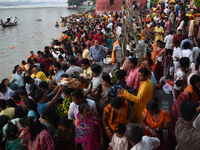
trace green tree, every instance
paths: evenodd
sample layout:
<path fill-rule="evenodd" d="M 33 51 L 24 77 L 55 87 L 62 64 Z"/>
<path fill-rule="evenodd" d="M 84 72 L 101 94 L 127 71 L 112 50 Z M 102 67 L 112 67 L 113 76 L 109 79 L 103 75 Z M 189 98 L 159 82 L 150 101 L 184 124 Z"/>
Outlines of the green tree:
<path fill-rule="evenodd" d="M 80 5 L 82 5 L 80 4 L 84 1 L 82 0 L 68 0 L 67 4 L 68 2 L 68 5 L 78 5 L 76 6 Z"/>
<path fill-rule="evenodd" d="M 195 0 L 195 6 L 196 8 L 200 8 L 200 0 Z"/>
<path fill-rule="evenodd" d="M 157 0 L 150 0 L 151 3 L 156 4 L 157 2 Z"/>

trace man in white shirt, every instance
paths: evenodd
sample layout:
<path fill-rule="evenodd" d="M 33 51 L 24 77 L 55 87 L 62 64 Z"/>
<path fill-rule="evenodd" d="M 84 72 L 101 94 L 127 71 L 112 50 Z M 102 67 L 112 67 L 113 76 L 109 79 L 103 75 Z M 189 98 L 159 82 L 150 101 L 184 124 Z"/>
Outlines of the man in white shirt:
<path fill-rule="evenodd" d="M 154 20 L 157 24 L 160 20 L 160 17 L 158 15 L 160 14 L 156 13 L 158 14 L 154 17 Z"/>
<path fill-rule="evenodd" d="M 184 57 L 188 57 L 190 59 L 190 63 L 194 62 L 193 61 L 193 55 L 191 49 L 190 51 L 190 46 L 191 46 L 189 42 L 185 42 L 183 45 L 184 50 L 183 48 L 182 53 L 183 58 Z"/>
<path fill-rule="evenodd" d="M 3 83 L 0 83 L 0 99 L 2 99 L 6 100 L 11 98 L 15 93 L 14 91 L 6 87 L 7 86 Z"/>
<path fill-rule="evenodd" d="M 67 57 L 66 56 L 64 52 L 64 50 L 62 54 L 61 51 L 57 51 L 53 50 L 55 51 L 52 50 L 52 54 L 55 59 L 58 60 L 59 55 L 62 55 L 63 58 Z"/>
<path fill-rule="evenodd" d="M 113 29 L 113 22 L 112 24 L 110 17 L 108 20 L 109 25 L 108 23 L 107 28 L 110 28 L 111 32 Z"/>
<path fill-rule="evenodd" d="M 167 16 L 168 15 L 168 11 L 169 13 L 167 6 L 164 10 L 164 12 Z"/>
<path fill-rule="evenodd" d="M 97 111 L 96 105 L 95 102 L 89 99 L 85 99 L 83 98 L 83 94 L 81 90 L 82 89 L 77 89 L 73 92 L 72 97 L 73 102 L 70 105 L 68 113 L 68 119 L 71 120 L 75 119 L 77 116 L 77 115 L 79 112 L 78 108 L 81 103 L 85 103 L 88 104 L 89 108 L 90 106 L 90 111 L 93 112 Z"/>
<path fill-rule="evenodd" d="M 69 61 L 70 68 L 69 66 L 69 68 L 66 72 L 66 74 L 68 74 L 70 78 L 71 76 L 74 72 L 83 73 L 83 69 L 80 67 L 75 65 L 76 63 L 76 59 L 75 58 L 71 58 Z"/>
<path fill-rule="evenodd" d="M 41 82 L 41 79 L 38 79 L 32 78 L 29 76 L 25 76 L 24 79 L 25 84 L 26 83 L 25 89 L 26 88 L 27 93 L 30 93 L 31 92 L 30 88 L 32 84 L 38 85 L 36 86 L 39 87 L 39 83 Z"/>
<path fill-rule="evenodd" d="M 169 34 L 170 35 L 168 35 L 164 38 L 165 48 L 168 49 L 172 49 L 173 33 L 173 31 L 170 31 Z"/>
<path fill-rule="evenodd" d="M 122 29 L 120 24 L 117 24 L 117 36 L 121 35 L 122 33 Z"/>
<path fill-rule="evenodd" d="M 172 58 L 173 58 L 174 69 L 175 71 L 180 67 L 180 63 L 179 62 L 180 58 L 182 58 L 182 54 L 181 49 L 179 46 L 179 40 L 175 40 L 173 43 L 173 47 L 174 47 Z"/>
<path fill-rule="evenodd" d="M 92 87 L 91 91 L 92 93 L 95 92 L 95 91 L 99 86 L 100 85 L 102 84 L 101 79 L 101 74 L 100 76 L 101 72 L 101 66 L 99 65 L 95 65 L 91 68 L 92 72 L 92 77 L 91 84 L 92 82 Z M 83 93 L 84 93 L 91 87 L 86 88 L 88 89 L 83 89 Z M 87 95 L 87 98 L 94 99 L 89 95 Z"/>
<path fill-rule="evenodd" d="M 143 131 L 142 127 L 137 124 L 133 123 L 128 123 L 130 124 L 127 124 L 126 128 L 127 138 L 128 136 L 128 141 L 132 146 L 131 150 L 151 150 L 157 148 L 160 144 L 160 140 L 158 138 L 154 137 L 143 136 Z"/>
<path fill-rule="evenodd" d="M 105 29 L 101 26 L 103 25 L 98 26 L 100 27 L 102 33 L 106 32 L 105 31 Z"/>

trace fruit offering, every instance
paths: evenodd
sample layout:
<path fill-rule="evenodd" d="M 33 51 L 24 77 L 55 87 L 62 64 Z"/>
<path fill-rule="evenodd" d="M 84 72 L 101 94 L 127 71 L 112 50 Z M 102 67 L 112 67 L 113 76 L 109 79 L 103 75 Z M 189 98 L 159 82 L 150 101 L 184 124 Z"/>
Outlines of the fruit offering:
<path fill-rule="evenodd" d="M 69 107 L 72 101 L 72 98 L 65 98 L 65 99 L 62 104 L 59 105 L 56 110 L 56 113 L 62 118 L 66 116 L 67 116 L 69 109 Z"/>

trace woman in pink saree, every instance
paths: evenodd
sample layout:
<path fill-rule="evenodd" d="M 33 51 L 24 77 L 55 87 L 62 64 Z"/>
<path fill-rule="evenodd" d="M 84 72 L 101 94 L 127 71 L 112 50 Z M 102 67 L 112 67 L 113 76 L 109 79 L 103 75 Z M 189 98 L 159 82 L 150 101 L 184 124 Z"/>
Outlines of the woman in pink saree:
<path fill-rule="evenodd" d="M 104 144 L 102 122 L 100 117 L 94 117 L 94 114 L 92 114 L 88 105 L 83 103 L 79 105 L 79 112 L 75 120 L 75 129 L 76 133 L 75 138 L 75 143 L 80 143 L 82 147 L 82 150 L 100 150 L 103 146 Z"/>

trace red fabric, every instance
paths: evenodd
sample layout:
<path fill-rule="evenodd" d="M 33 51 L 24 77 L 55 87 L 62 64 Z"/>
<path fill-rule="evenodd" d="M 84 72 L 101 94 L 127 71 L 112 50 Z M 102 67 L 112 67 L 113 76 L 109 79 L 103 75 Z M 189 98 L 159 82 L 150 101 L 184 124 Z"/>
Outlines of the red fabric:
<path fill-rule="evenodd" d="M 76 36 L 80 42 L 80 39 L 81 35 L 77 33 L 76 32 Z"/>
<path fill-rule="evenodd" d="M 165 33 L 169 33 L 170 27 L 170 22 L 168 20 L 165 24 Z"/>
<path fill-rule="evenodd" d="M 94 40 L 92 41 L 97 40 L 98 40 L 100 46 L 101 44 L 102 46 L 103 39 L 103 35 L 101 34 L 97 34 L 94 36 Z"/>
<path fill-rule="evenodd" d="M 156 66 L 155 67 L 155 77 L 157 81 L 160 80 L 160 79 L 163 75 L 163 69 L 162 62 L 157 62 Z"/>
<path fill-rule="evenodd" d="M 43 59 L 45 58 L 41 57 L 39 58 L 38 59 L 38 63 L 41 63 L 45 60 Z"/>
<path fill-rule="evenodd" d="M 183 35 L 179 36 L 181 35 L 175 34 L 173 37 L 173 41 L 178 40 L 179 40 L 179 47 L 183 39 Z"/>
<path fill-rule="evenodd" d="M 75 64 L 80 67 L 81 67 L 81 60 L 83 59 L 81 59 Z"/>
<path fill-rule="evenodd" d="M 28 135 L 28 144 L 27 146 L 28 150 L 56 150 L 54 142 L 51 136 L 46 130 L 42 130 L 36 137 L 33 142 L 32 140 L 31 142 L 30 137 L 30 135 Z"/>
<path fill-rule="evenodd" d="M 89 37 L 90 40 L 93 36 L 94 34 L 94 31 L 91 31 Z"/>
<path fill-rule="evenodd" d="M 169 80 L 167 80 L 167 83 L 173 86 L 173 81 Z"/>
<path fill-rule="evenodd" d="M 45 61 L 41 62 L 45 64 L 45 71 L 49 71 L 49 69 L 52 63 L 52 60 L 50 59 L 46 60 L 48 61 L 44 60 Z"/>
<path fill-rule="evenodd" d="M 160 129 L 158 136 L 157 137 L 160 141 L 160 146 L 153 150 L 164 150 L 164 138 L 163 133 Z M 151 137 L 153 137 L 149 131 L 144 129 L 144 135 Z"/>

